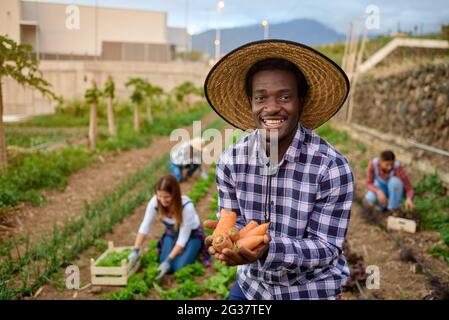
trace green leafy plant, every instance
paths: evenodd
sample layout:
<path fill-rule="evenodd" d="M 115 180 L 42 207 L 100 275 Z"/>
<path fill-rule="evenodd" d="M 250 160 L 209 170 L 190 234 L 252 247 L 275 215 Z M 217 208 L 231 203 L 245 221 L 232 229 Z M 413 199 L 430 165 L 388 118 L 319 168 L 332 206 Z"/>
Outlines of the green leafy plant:
<path fill-rule="evenodd" d="M 96 266 L 109 267 L 117 267 L 121 265 L 121 261 L 123 260 L 128 261 L 128 257 L 132 250 L 130 249 L 126 249 L 119 252 L 111 252 L 105 257 L 96 264 Z"/>
<path fill-rule="evenodd" d="M 446 191 L 446 189 L 442 181 L 436 173 L 432 174 L 428 174 L 423 177 L 420 181 L 414 184 L 414 188 L 417 193 L 432 194 L 441 196 L 445 195 Z"/>
<path fill-rule="evenodd" d="M 449 247 L 446 245 L 438 245 L 428 249 L 428 252 L 434 257 L 442 257 L 447 264 L 449 264 Z"/>
<path fill-rule="evenodd" d="M 106 242 L 100 239 L 95 239 L 93 245 L 95 247 L 97 251 L 102 252 L 106 251 L 107 247 L 107 246 Z"/>
<path fill-rule="evenodd" d="M 195 261 L 195 263 L 187 265 L 182 268 L 174 273 L 175 278 L 178 283 L 182 283 L 188 280 L 192 280 L 194 276 L 200 276 L 204 274 L 205 273 L 205 269 L 203 265 L 200 261 Z"/>
<path fill-rule="evenodd" d="M 130 96 L 130 99 L 134 105 L 134 129 L 136 132 L 140 132 L 141 124 L 141 116 L 140 118 L 141 106 L 144 101 L 145 80 L 141 78 L 135 77 L 137 78 L 131 78 L 125 83 L 126 87 L 132 87 L 133 90 Z"/>
<path fill-rule="evenodd" d="M 129 289 L 125 288 L 117 292 L 112 293 L 110 297 L 111 300 L 132 300 L 134 295 Z"/>
<path fill-rule="evenodd" d="M 39 152 L 22 156 L 8 166 L 0 177 L 0 209 L 14 206 L 18 203 L 24 201 L 30 201 L 35 204 L 41 203 L 40 190 L 53 188 L 60 189 L 64 189 L 67 184 L 67 177 L 72 173 L 84 167 L 93 162 L 93 156 L 83 147 L 65 148 L 49 152 Z"/>
<path fill-rule="evenodd" d="M 89 147 L 91 150 L 95 150 L 96 146 L 98 126 L 98 119 L 97 121 L 98 116 L 97 109 L 99 101 L 102 96 L 102 92 L 97 87 L 96 81 L 94 79 L 92 82 L 92 87 L 86 90 L 85 95 L 85 99 L 87 103 L 91 106 L 90 112 L 89 123 L 89 128 L 88 137 Z"/>
<path fill-rule="evenodd" d="M 85 249 L 93 245 L 95 240 L 112 230 L 113 225 L 119 223 L 135 209 L 152 196 L 152 191 L 157 180 L 160 176 L 166 173 L 166 164 L 168 160 L 168 154 L 151 163 L 147 168 L 138 171 L 126 181 L 120 185 L 114 193 L 106 195 L 103 199 L 90 205 L 86 205 L 82 216 L 66 222 L 61 229 L 55 225 L 53 234 L 45 237 L 31 245 L 26 238 L 21 238 L 16 241 L 8 241 L 0 245 L 0 252 L 4 253 L 0 266 L 0 292 L 6 299 L 17 299 L 30 294 L 48 281 L 50 275 L 58 271 L 61 265 L 70 264 L 72 260 L 77 258 L 78 254 Z M 23 284 L 19 286 L 12 280 L 18 277 L 23 280 Z M 138 189 L 132 195 L 128 192 L 138 185 Z M 11 253 L 16 248 L 18 253 L 14 259 Z M 31 275 L 29 270 L 34 271 Z"/>
<path fill-rule="evenodd" d="M 214 267 L 217 271 L 217 274 L 213 276 L 206 279 L 203 283 L 203 287 L 208 291 L 218 293 L 222 298 L 226 298 L 229 293 L 229 286 L 232 282 L 236 280 L 237 267 L 228 267 L 223 265 L 216 261 L 214 263 Z"/>
<path fill-rule="evenodd" d="M 156 241 L 151 241 L 148 247 L 148 251 L 141 255 L 140 260 L 144 268 L 158 263 L 159 255 L 158 257 L 157 246 L 158 242 Z"/>
<path fill-rule="evenodd" d="M 181 293 L 182 297 L 182 299 L 188 299 L 196 297 L 202 295 L 204 292 L 204 290 L 198 283 L 191 279 L 189 280 L 190 279 L 186 280 L 180 285 L 179 289 Z"/>
<path fill-rule="evenodd" d="M 208 175 L 207 179 L 199 179 L 191 189 L 188 194 L 189 197 L 194 204 L 208 192 L 211 186 L 215 180 L 215 172 L 213 171 L 208 174 Z"/>
<path fill-rule="evenodd" d="M 107 98 L 108 98 L 107 114 L 107 118 L 109 135 L 114 136 L 116 136 L 117 133 L 114 119 L 113 104 L 115 97 L 115 84 L 111 76 L 108 76 L 108 78 L 105 84 L 105 86 L 103 90 L 103 96 Z"/>
<path fill-rule="evenodd" d="M 169 290 L 165 290 L 160 287 L 157 283 L 153 283 L 153 285 L 156 291 L 161 297 L 162 299 L 167 300 L 176 300 L 181 299 L 181 294 L 179 290 L 179 288 L 174 288 Z"/>
<path fill-rule="evenodd" d="M 346 131 L 342 131 L 332 128 L 330 124 L 326 123 L 320 127 L 315 130 L 317 134 L 326 140 L 333 145 L 337 145 L 341 148 L 343 147 L 347 147 L 351 141 L 349 135 Z"/>
<path fill-rule="evenodd" d="M 155 263 L 151 265 L 150 265 L 145 268 L 143 273 L 144 275 L 144 280 L 149 287 L 155 282 L 156 278 L 159 274 L 158 265 L 159 264 Z"/>
<path fill-rule="evenodd" d="M 132 274 L 128 279 L 127 289 L 134 294 L 141 296 L 147 296 L 149 292 L 149 288 L 146 281 L 145 282 L 144 275 L 142 274 Z"/>
<path fill-rule="evenodd" d="M 204 290 L 199 284 L 192 280 L 187 280 L 180 285 L 180 286 L 167 290 L 162 289 L 156 282 L 153 285 L 157 293 L 165 300 L 183 300 L 190 299 L 194 297 L 202 295 L 204 292 Z"/>
<path fill-rule="evenodd" d="M 32 48 L 30 45 L 18 44 L 13 40 L 5 35 L 0 35 L 0 169 L 6 166 L 7 162 L 6 151 L 5 138 L 3 122 L 3 107 L 2 82 L 2 78 L 6 77 L 10 77 L 20 84 L 28 86 L 35 89 L 50 99 L 60 99 L 50 90 L 51 84 L 42 78 L 42 74 L 38 69 L 38 61 L 31 56 Z"/>
<path fill-rule="evenodd" d="M 184 106 L 185 104 L 185 97 L 191 94 L 202 96 L 203 94 L 202 90 L 199 88 L 195 87 L 195 86 L 192 82 L 188 81 L 186 81 L 175 87 L 172 91 L 172 92 L 180 106 Z"/>
<path fill-rule="evenodd" d="M 214 292 L 220 295 L 223 299 L 227 297 L 229 294 L 229 290 L 227 284 L 226 286 L 227 280 L 227 279 L 221 275 L 217 274 L 205 280 L 203 284 L 204 287 L 207 291 Z"/>

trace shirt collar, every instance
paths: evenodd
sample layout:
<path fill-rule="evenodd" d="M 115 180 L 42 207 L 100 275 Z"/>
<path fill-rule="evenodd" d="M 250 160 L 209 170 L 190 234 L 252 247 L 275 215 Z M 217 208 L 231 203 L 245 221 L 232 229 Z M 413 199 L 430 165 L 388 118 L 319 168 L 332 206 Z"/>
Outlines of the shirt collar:
<path fill-rule="evenodd" d="M 301 152 L 301 148 L 303 143 L 305 139 L 305 130 L 303 126 L 299 123 L 294 137 L 284 156 L 284 159 L 281 160 L 279 164 L 282 164 L 283 161 L 295 162 L 297 162 L 300 156 Z M 268 159 L 265 154 L 259 153 L 259 146 L 261 134 L 260 136 L 260 130 L 257 130 L 257 138 L 256 151 L 258 159 L 261 160 L 263 164 L 267 163 Z"/>
<path fill-rule="evenodd" d="M 298 161 L 299 157 L 300 157 L 302 144 L 304 143 L 305 137 L 305 129 L 299 122 L 297 130 L 293 139 L 291 143 L 284 156 L 285 161 L 294 162 Z"/>

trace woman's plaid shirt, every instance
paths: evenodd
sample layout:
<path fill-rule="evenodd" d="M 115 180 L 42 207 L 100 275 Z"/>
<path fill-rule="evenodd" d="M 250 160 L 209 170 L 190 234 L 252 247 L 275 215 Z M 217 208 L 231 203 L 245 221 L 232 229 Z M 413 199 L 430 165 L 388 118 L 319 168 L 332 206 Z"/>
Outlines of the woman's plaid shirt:
<path fill-rule="evenodd" d="M 271 222 L 269 232 L 272 238 L 266 258 L 255 263 L 238 266 L 238 283 L 248 299 L 332 299 L 339 295 L 349 276 L 349 268 L 342 251 L 344 239 L 347 232 L 353 196 L 353 176 L 347 159 L 328 143 L 313 132 L 299 125 L 295 136 L 284 157 L 270 177 L 265 165 L 268 161 L 265 153 L 259 153 L 260 130 L 256 130 L 229 147 L 221 156 L 217 164 L 216 178 L 219 194 L 219 204 L 218 213 L 223 208 L 237 212 L 239 229 L 253 219 L 262 224 L 268 214 Z M 271 184 L 271 193 L 268 187 Z"/>

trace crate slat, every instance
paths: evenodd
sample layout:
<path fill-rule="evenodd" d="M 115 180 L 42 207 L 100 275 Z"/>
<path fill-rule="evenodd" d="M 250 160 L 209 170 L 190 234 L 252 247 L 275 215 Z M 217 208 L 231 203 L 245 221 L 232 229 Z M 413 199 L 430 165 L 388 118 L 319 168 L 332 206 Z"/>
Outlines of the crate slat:
<path fill-rule="evenodd" d="M 93 285 L 97 285 L 116 286 L 126 286 L 127 284 L 128 277 L 126 276 L 114 278 L 112 277 L 102 277 L 92 276 L 91 280 L 92 284 Z"/>
<path fill-rule="evenodd" d="M 111 241 L 108 244 L 108 249 L 103 253 L 95 260 L 91 258 L 91 281 L 92 285 L 99 285 L 122 286 L 127 286 L 128 277 L 133 274 L 139 269 L 140 265 L 140 261 L 136 262 L 136 264 L 132 265 L 124 260 L 122 261 L 122 265 L 117 267 L 106 267 L 96 266 L 96 264 L 104 258 L 111 252 L 118 252 L 132 247 L 115 247 Z"/>

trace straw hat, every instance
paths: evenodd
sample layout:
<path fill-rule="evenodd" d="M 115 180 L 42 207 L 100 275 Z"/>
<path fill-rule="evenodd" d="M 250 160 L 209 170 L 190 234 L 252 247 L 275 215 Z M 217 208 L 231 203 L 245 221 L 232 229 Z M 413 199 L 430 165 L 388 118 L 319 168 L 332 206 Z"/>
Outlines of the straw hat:
<path fill-rule="evenodd" d="M 192 147 L 193 148 L 198 151 L 201 151 L 205 144 L 205 140 L 199 137 L 198 137 L 191 139 L 190 144 Z"/>
<path fill-rule="evenodd" d="M 204 87 L 207 100 L 212 107 L 221 117 L 232 125 L 243 130 L 256 128 L 251 109 L 250 103 L 245 90 L 245 79 L 248 71 L 256 62 L 270 58 L 279 58 L 288 60 L 297 65 L 304 75 L 309 88 L 304 103 L 300 121 L 303 126 L 310 129 L 315 129 L 330 119 L 342 106 L 349 92 L 350 83 L 343 70 L 335 63 L 324 55 L 309 47 L 302 44 L 284 40 L 264 40 L 246 44 L 232 51 L 215 64 L 207 76 Z"/>

